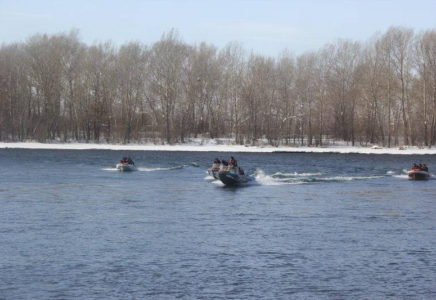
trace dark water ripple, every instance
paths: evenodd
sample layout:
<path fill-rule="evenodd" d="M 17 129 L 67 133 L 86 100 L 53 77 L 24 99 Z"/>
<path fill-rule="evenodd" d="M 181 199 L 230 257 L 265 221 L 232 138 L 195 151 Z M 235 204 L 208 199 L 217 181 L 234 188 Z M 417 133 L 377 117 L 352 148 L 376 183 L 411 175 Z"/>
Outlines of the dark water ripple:
<path fill-rule="evenodd" d="M 257 177 L 255 182 L 243 188 L 225 187 L 207 177 L 205 171 L 215 156 L 224 157 L 222 153 L 193 153 L 89 151 L 0 150 L 0 266 L 0 299 L 176 299 L 355 299 L 436 299 L 436 181 L 410 182 L 402 171 L 415 162 L 423 162 L 436 167 L 436 156 L 343 155 L 331 154 L 238 154 L 237 158 L 247 172 Z M 133 156 L 140 171 L 131 173 L 115 172 L 115 163 L 124 155 Z"/>

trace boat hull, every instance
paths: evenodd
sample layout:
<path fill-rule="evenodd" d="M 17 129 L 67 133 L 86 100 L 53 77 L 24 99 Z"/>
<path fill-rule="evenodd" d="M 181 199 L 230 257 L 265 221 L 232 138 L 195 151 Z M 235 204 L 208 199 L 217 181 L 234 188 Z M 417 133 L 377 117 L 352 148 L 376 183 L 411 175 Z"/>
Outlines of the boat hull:
<path fill-rule="evenodd" d="M 249 176 L 245 175 L 241 175 L 231 172 L 219 172 L 218 175 L 221 182 L 226 185 L 231 185 L 244 184 L 249 182 L 253 180 L 253 178 Z"/>
<path fill-rule="evenodd" d="M 431 175 L 427 172 L 418 170 L 416 171 L 409 171 L 408 174 L 409 179 L 414 180 L 429 180 L 430 176 Z"/>
<path fill-rule="evenodd" d="M 130 164 L 126 164 L 120 163 L 121 164 L 117 164 L 116 167 L 118 171 L 125 172 L 135 171 L 136 169 L 134 165 Z"/>

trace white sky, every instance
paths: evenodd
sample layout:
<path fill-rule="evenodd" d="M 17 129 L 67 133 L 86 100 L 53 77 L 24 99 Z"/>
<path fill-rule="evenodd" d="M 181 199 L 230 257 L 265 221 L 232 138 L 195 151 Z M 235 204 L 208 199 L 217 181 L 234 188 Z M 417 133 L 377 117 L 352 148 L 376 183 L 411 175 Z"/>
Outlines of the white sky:
<path fill-rule="evenodd" d="M 158 40 L 164 32 L 174 28 L 178 30 L 185 41 L 189 43 L 208 42 L 220 47 L 231 41 L 241 42 L 248 51 L 252 49 L 257 53 L 274 56 L 286 49 L 297 54 L 318 49 L 327 43 L 332 42 L 339 38 L 363 41 L 378 31 L 384 32 L 391 24 L 411 27 L 418 31 L 429 29 L 436 29 L 436 0 L 418 0 L 414 1 L 396 0 L 364 0 L 358 1 L 346 0 L 294 0 L 284 1 L 202 0 L 163 0 L 159 1 L 119 0 L 0 0 L 0 43 L 22 42 L 35 33 L 56 33 L 74 28 L 79 29 L 82 40 L 88 44 L 100 41 L 112 40 L 117 45 L 134 40 L 149 44 Z"/>

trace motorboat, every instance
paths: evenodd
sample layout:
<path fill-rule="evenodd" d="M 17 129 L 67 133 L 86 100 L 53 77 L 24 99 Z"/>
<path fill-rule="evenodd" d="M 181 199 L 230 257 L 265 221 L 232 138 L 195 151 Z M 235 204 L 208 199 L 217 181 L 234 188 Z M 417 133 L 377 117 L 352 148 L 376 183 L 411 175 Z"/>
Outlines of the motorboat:
<path fill-rule="evenodd" d="M 409 179 L 414 180 L 429 180 L 431 175 L 430 174 L 429 172 L 414 168 L 409 171 L 408 174 Z"/>
<path fill-rule="evenodd" d="M 247 175 L 243 170 L 236 166 L 222 166 L 219 171 L 218 174 L 220 181 L 226 185 L 244 184 L 254 180 L 254 177 Z"/>
<path fill-rule="evenodd" d="M 136 166 L 135 168 L 134 164 L 130 164 L 125 162 L 120 162 L 120 163 L 116 165 L 116 169 L 119 171 L 126 172 L 130 171 L 134 171 L 136 170 Z"/>
<path fill-rule="evenodd" d="M 133 161 L 130 157 L 123 157 L 120 162 L 116 165 L 116 169 L 119 171 L 125 172 L 126 171 L 135 171 L 136 169 L 135 165 Z"/>
<path fill-rule="evenodd" d="M 221 167 L 221 164 L 215 163 L 207 170 L 209 175 L 216 179 L 219 179 L 218 174 Z"/>

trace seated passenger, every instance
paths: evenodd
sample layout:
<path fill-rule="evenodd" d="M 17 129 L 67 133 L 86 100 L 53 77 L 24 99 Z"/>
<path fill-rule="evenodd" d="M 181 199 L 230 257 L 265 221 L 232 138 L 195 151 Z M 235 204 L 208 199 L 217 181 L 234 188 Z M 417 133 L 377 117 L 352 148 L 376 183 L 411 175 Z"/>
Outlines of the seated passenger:
<path fill-rule="evenodd" d="M 428 172 L 428 168 L 425 163 L 424 165 L 423 163 L 422 168 L 421 170 L 427 172 Z"/>
<path fill-rule="evenodd" d="M 129 157 L 128 156 L 127 163 L 130 164 L 134 165 L 134 164 L 133 160 Z"/>
<path fill-rule="evenodd" d="M 232 156 L 229 162 L 229 165 L 236 167 L 237 166 L 237 162 L 234 158 L 233 156 Z"/>
<path fill-rule="evenodd" d="M 128 158 L 127 157 L 123 157 L 120 162 L 123 163 L 128 163 Z"/>
<path fill-rule="evenodd" d="M 221 164 L 221 161 L 217 158 L 215 158 L 214 163 L 215 164 Z"/>
<path fill-rule="evenodd" d="M 226 161 L 224 160 L 223 159 L 221 163 L 225 166 L 228 166 L 230 164 Z"/>

